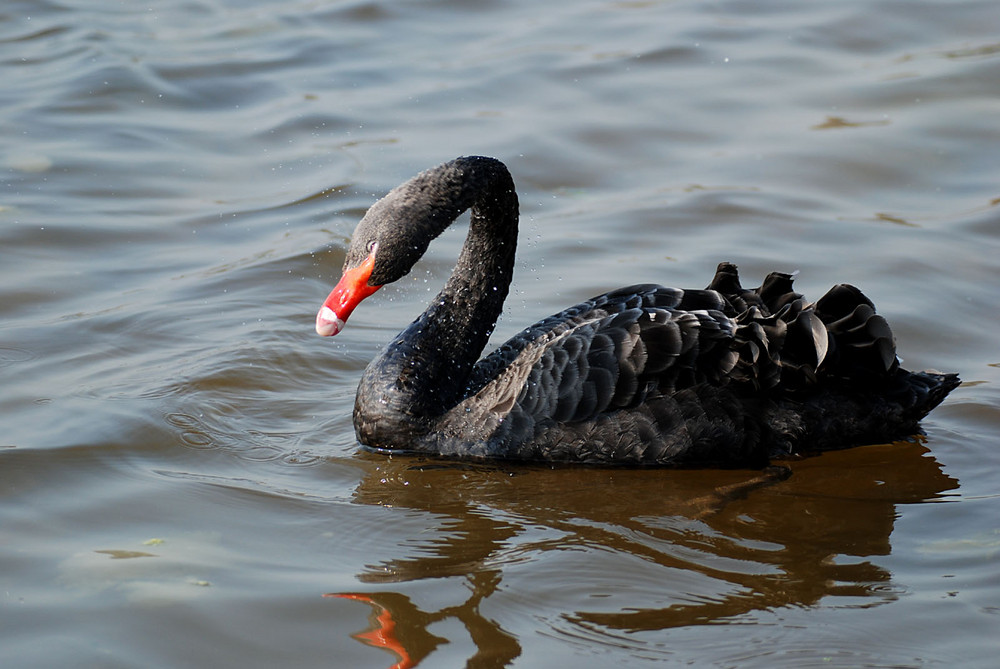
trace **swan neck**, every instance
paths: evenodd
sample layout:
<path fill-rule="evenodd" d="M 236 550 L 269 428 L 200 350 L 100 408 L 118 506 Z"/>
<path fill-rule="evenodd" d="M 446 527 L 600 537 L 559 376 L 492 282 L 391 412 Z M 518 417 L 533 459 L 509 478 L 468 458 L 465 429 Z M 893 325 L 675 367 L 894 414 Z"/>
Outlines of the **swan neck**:
<path fill-rule="evenodd" d="M 505 167 L 497 161 L 499 168 L 488 171 L 489 178 L 482 180 L 471 210 L 469 232 L 453 272 L 441 291 L 418 318 L 394 339 L 368 368 L 359 387 L 355 411 L 355 421 L 361 442 L 374 447 L 400 447 L 405 444 L 386 442 L 390 437 L 396 442 L 425 433 L 434 419 L 447 411 L 464 398 L 472 370 L 493 331 L 508 293 L 514 266 L 518 226 L 518 204 L 513 182 Z M 476 175 L 482 179 L 482 170 Z"/>

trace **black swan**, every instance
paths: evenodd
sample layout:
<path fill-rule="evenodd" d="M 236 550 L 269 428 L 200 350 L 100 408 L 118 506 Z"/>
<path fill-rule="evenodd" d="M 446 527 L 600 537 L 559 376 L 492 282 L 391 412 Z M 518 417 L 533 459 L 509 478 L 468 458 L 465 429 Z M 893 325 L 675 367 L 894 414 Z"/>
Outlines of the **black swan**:
<path fill-rule="evenodd" d="M 406 275 L 436 237 L 464 211 L 471 208 L 470 229 L 453 274 L 428 308 L 369 364 L 359 384 L 353 415 L 361 444 L 377 450 L 426 453 L 452 457 L 631 465 L 762 466 L 772 457 L 892 440 L 918 431 L 918 422 L 960 383 L 957 375 L 907 371 L 899 367 L 891 328 L 857 288 L 841 283 L 813 304 L 792 290 L 792 275 L 772 272 L 758 289 L 742 289 L 735 265 L 723 262 L 706 290 L 684 290 L 641 283 L 600 295 L 533 324 L 480 360 L 509 290 L 517 243 L 518 202 L 512 177 L 503 163 L 487 157 L 461 157 L 415 176 L 373 205 L 357 226 L 346 255 L 343 276 L 317 314 L 316 329 L 320 335 L 337 335 L 356 306 L 381 287 Z"/>

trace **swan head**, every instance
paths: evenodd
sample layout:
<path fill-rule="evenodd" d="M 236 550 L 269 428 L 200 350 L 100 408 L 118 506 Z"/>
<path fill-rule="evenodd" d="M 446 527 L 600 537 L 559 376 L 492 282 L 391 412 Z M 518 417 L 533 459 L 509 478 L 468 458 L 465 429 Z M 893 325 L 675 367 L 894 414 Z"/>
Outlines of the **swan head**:
<path fill-rule="evenodd" d="M 316 331 L 323 336 L 334 335 L 341 331 L 349 315 L 360 302 L 384 285 L 398 280 L 407 274 L 424 254 L 430 243 L 464 211 L 473 206 L 481 196 L 497 199 L 496 188 L 502 191 L 502 201 L 513 207 L 516 231 L 516 199 L 509 173 L 502 163 L 494 159 L 476 156 L 459 158 L 423 172 L 393 189 L 384 197 L 372 205 L 355 229 L 346 256 L 342 278 L 323 304 L 316 318 Z"/>

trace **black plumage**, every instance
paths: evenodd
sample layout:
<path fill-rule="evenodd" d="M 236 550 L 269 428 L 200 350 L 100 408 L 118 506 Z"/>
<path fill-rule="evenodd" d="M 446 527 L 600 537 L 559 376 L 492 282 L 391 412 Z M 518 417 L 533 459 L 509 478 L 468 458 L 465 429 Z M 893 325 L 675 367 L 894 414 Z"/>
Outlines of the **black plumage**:
<path fill-rule="evenodd" d="M 413 451 L 460 457 L 634 465 L 764 465 L 770 457 L 888 440 L 915 433 L 919 421 L 959 384 L 957 375 L 906 371 L 899 367 L 890 327 L 858 289 L 841 283 L 813 304 L 792 289 L 792 275 L 773 272 L 757 289 L 742 288 L 735 265 L 723 262 L 706 290 L 684 290 L 649 284 L 629 286 L 587 300 L 528 327 L 480 360 L 503 304 L 512 275 L 517 234 L 517 200 L 512 179 L 503 164 L 491 158 L 463 157 L 434 168 L 399 186 L 372 207 L 359 224 L 348 250 L 344 276 L 317 316 L 317 331 L 335 335 L 358 302 L 383 284 L 403 277 L 437 236 L 464 210 L 472 208 L 469 234 L 453 274 L 431 305 L 368 366 L 359 385 L 353 417 L 360 443 L 376 449 Z"/>

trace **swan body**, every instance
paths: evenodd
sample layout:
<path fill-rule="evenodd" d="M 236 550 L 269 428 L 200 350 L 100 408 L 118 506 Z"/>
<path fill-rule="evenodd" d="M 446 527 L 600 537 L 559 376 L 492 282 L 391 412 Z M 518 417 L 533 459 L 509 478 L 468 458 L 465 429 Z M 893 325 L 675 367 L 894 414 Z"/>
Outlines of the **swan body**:
<path fill-rule="evenodd" d="M 519 213 L 513 180 L 503 163 L 486 157 L 462 157 L 417 175 L 374 204 L 358 225 L 346 255 L 343 277 L 317 314 L 316 331 L 325 336 L 338 333 L 361 300 L 408 273 L 432 240 L 466 209 L 471 209 L 469 233 L 452 276 L 427 310 L 393 340 L 365 370 L 355 399 L 354 422 L 359 442 L 375 450 L 419 452 L 454 457 L 635 465 L 760 466 L 773 457 L 891 440 L 917 432 L 919 421 L 959 384 L 958 375 L 906 371 L 899 366 L 890 327 L 858 289 L 841 283 L 813 304 L 792 290 L 792 276 L 773 272 L 757 289 L 742 288 L 735 265 L 722 262 L 708 288 L 693 291 L 642 283 L 600 295 L 533 324 L 480 360 L 506 296 L 513 271 Z"/>

